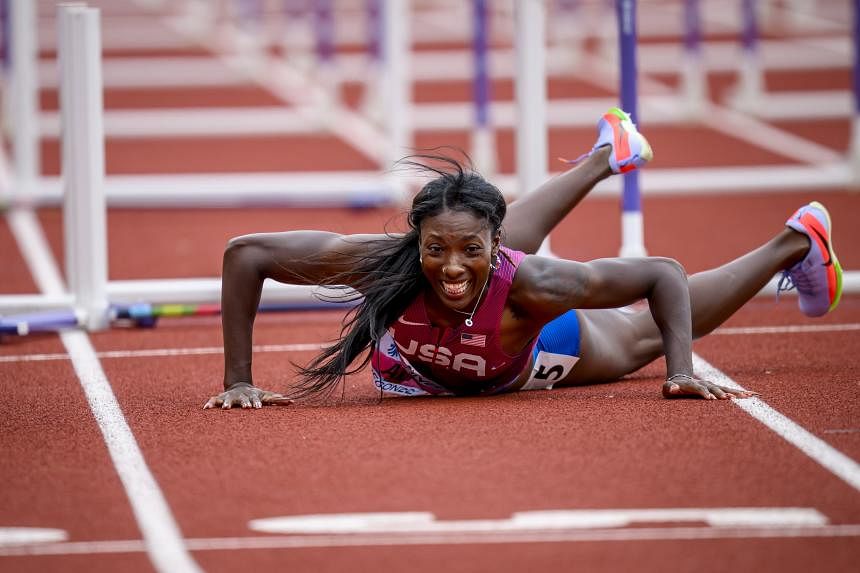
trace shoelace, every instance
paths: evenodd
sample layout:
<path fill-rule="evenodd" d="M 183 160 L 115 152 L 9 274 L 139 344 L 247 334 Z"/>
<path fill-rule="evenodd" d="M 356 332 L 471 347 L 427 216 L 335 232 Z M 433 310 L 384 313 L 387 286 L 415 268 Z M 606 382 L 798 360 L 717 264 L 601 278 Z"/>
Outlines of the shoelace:
<path fill-rule="evenodd" d="M 786 292 L 796 289 L 799 293 L 808 294 L 813 291 L 812 285 L 812 281 L 806 273 L 792 273 L 792 269 L 799 268 L 800 263 L 794 267 L 783 271 L 777 286 L 777 292 L 776 296 L 778 301 L 781 292 Z"/>

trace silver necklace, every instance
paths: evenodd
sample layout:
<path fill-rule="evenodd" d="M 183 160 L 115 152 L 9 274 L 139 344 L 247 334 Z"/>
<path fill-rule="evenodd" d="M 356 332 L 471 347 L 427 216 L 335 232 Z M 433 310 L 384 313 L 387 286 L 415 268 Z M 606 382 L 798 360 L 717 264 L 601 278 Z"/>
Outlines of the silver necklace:
<path fill-rule="evenodd" d="M 461 314 L 468 315 L 468 317 L 465 321 L 465 325 L 469 327 L 473 327 L 473 317 L 481 301 L 482 296 L 487 286 L 490 276 L 491 272 L 487 277 L 481 291 L 478 296 L 475 305 L 473 309 L 470 313 L 468 312 L 462 311 L 455 309 L 450 309 Z"/>

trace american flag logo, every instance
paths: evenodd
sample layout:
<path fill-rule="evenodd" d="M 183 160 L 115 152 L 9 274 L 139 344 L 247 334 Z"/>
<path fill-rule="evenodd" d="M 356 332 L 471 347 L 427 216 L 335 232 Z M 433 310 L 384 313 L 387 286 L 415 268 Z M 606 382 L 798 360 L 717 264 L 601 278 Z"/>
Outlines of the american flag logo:
<path fill-rule="evenodd" d="M 460 344 L 465 345 L 479 347 L 485 347 L 486 343 L 486 335 L 480 334 L 462 333 L 461 335 Z"/>

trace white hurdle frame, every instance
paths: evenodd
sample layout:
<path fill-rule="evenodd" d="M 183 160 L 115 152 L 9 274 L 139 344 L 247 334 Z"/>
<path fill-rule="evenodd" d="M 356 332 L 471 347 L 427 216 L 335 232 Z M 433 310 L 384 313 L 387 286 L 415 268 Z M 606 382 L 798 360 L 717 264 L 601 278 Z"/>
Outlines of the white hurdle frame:
<path fill-rule="evenodd" d="M 108 326 L 106 205 L 104 191 L 105 174 L 101 54 L 100 10 L 79 5 L 59 5 L 57 14 L 60 72 L 63 79 L 60 92 L 62 123 L 64 127 L 62 137 L 62 168 L 64 183 L 64 229 L 66 270 L 68 287 L 73 296 L 75 310 L 89 330 L 102 330 Z"/>
<path fill-rule="evenodd" d="M 7 120 L 12 122 L 10 126 L 13 132 L 13 161 L 16 184 L 10 191 L 10 197 L 13 202 L 21 204 L 31 204 L 40 171 L 40 159 L 38 117 L 38 93 L 36 77 L 37 60 L 36 21 L 36 3 L 32 0 L 10 0 L 10 47 L 12 54 L 10 83 L 11 115 Z"/>
<path fill-rule="evenodd" d="M 220 278 L 108 281 L 107 269 L 106 202 L 104 190 L 104 145 L 101 65 L 100 11 L 81 4 L 58 5 L 58 48 L 62 80 L 60 92 L 63 128 L 62 151 L 64 193 L 63 214 L 67 282 L 69 292 L 57 295 L 0 295 L 0 316 L 29 312 L 74 310 L 80 326 L 93 330 L 106 329 L 111 318 L 109 304 L 129 304 L 139 302 L 189 304 L 220 301 Z M 343 289 L 279 284 L 266 281 L 261 302 L 291 304 L 298 306 L 320 305 L 320 298 L 344 295 Z M 19 205 L 15 209 L 27 209 L 31 207 Z M 20 185 L 19 179 L 11 186 Z"/>
<path fill-rule="evenodd" d="M 524 194 L 536 189 L 548 179 L 547 164 L 548 159 L 545 54 L 545 9 L 543 0 L 517 0 L 515 4 L 515 44 L 517 72 L 515 86 L 517 116 L 516 135 L 517 180 L 519 193 Z M 544 255 L 550 255 L 550 240 L 547 236 L 537 253 Z"/>

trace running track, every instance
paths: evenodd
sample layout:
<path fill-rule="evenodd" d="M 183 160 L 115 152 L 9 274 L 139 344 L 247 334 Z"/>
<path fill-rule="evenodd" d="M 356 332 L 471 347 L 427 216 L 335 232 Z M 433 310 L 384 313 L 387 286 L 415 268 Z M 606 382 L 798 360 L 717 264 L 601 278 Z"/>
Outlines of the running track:
<path fill-rule="evenodd" d="M 4 339 L 0 345 L 0 380 L 7 412 L 0 420 L 0 528 L 49 528 L 65 531 L 64 539 L 15 545 L 0 539 L 0 571 L 261 571 L 483 571 L 554 570 L 621 571 L 850 571 L 860 556 L 860 408 L 858 402 L 860 359 L 860 296 L 847 296 L 835 314 L 814 322 L 801 316 L 789 297 L 755 299 L 717 333 L 696 343 L 697 356 L 742 386 L 762 392 L 762 401 L 744 401 L 763 420 L 782 423 L 769 407 L 793 421 L 784 438 L 732 402 L 665 401 L 658 395 L 663 365 L 657 362 L 617 384 L 479 399 L 379 399 L 366 372 L 348 379 L 342 399 L 254 411 L 202 411 L 199 406 L 221 385 L 220 326 L 217 318 L 163 320 L 156 329 Z M 111 279 L 218 276 L 222 246 L 229 237 L 248 232 L 312 227 L 366 233 L 401 224 L 398 210 L 251 209 L 110 210 L 109 219 Z M 645 199 L 646 238 L 650 253 L 677 257 L 691 273 L 714 266 L 769 238 L 798 205 L 815 197 L 830 206 L 842 265 L 860 269 L 857 195 L 838 188 L 808 188 L 800 191 L 655 195 Z M 369 158 L 332 134 L 108 139 L 108 174 L 142 174 L 375 169 Z M 648 130 L 660 168 L 791 165 L 802 161 L 701 126 L 662 124 Z M 291 361 L 307 361 L 315 346 L 338 335 L 341 313 L 317 311 L 259 317 L 255 331 L 257 383 L 278 389 L 292 378 Z M 217 88 L 108 88 L 106 109 L 275 106 L 284 102 L 247 83 Z M 599 195 L 589 198 L 551 237 L 559 256 L 582 259 L 614 255 L 619 248 L 616 198 Z M 437 521 L 370 528 L 274 533 L 251 529 L 251 520 L 287 516 L 430 511 Z M 785 511 L 775 523 L 713 525 L 701 511 L 692 517 L 636 516 L 634 509 L 796 508 L 803 521 L 787 526 Z M 2 294 L 37 292 L 40 278 L 32 275 L 16 242 L 12 213 L 0 225 Z M 850 123 L 843 119 L 776 121 L 771 125 L 832 152 L 845 152 Z M 768 72 L 768 88 L 782 92 L 849 88 L 848 69 Z M 531 528 L 510 518 L 518 512 L 626 509 L 630 523 L 559 526 L 534 513 Z M 212 52 L 195 45 L 133 49 L 106 44 L 106 59 L 150 56 L 212 59 Z M 454 79 L 416 84 L 416 102 L 458 101 L 468 97 L 468 83 Z M 558 127 L 550 133 L 550 157 L 590 146 L 593 127 Z M 611 97 L 612 93 L 586 76 L 551 81 L 550 97 Z M 35 215 L 53 261 L 62 262 L 61 212 L 42 207 Z M 103 11 L 117 25 L 144 17 L 156 28 L 165 20 L 113 1 Z M 465 131 L 418 132 L 418 145 L 468 145 Z M 512 173 L 513 135 L 504 129 L 498 135 L 501 174 Z M 57 141 L 48 135 L 42 143 L 45 176 L 59 172 Z M 716 72 L 709 77 L 717 101 L 727 87 L 727 75 Z M 418 42 L 417 50 L 463 47 L 453 42 Z M 493 92 L 501 99 L 513 97 L 509 81 L 499 80 Z M 651 79 L 670 87 L 678 80 L 670 74 L 654 74 Z M 56 108 L 56 94 L 44 89 L 43 109 Z M 40 2 L 43 21 L 50 25 L 52 3 Z M 834 3 L 821 1 L 821 19 L 830 18 Z M 357 85 L 344 87 L 347 100 L 357 102 Z M 769 37 L 790 37 L 775 27 Z"/>

